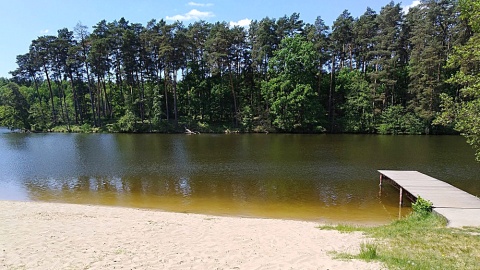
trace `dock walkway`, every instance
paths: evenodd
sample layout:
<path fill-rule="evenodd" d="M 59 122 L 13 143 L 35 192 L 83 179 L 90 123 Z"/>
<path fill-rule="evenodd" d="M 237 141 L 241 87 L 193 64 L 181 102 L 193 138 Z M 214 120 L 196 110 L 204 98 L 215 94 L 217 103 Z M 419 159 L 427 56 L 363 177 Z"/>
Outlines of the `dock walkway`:
<path fill-rule="evenodd" d="M 480 227 L 480 199 L 477 197 L 442 181 L 416 171 L 407 171 L 377 170 L 380 174 L 380 186 L 385 181 L 389 182 L 400 190 L 400 204 L 402 204 L 404 195 L 414 200 L 419 196 L 433 203 L 434 211 L 444 216 L 448 221 L 448 227 L 454 227 L 473 226 Z"/>

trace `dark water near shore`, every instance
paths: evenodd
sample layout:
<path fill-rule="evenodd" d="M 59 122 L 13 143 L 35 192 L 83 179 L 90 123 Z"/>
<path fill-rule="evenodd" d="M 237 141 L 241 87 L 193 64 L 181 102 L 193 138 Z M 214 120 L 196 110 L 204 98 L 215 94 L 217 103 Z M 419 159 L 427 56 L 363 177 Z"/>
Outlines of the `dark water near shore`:
<path fill-rule="evenodd" d="M 399 214 L 397 190 L 387 186 L 379 193 L 377 169 L 417 170 L 450 183 L 480 197 L 480 163 L 475 162 L 472 150 L 461 136 L 382 136 L 360 135 L 282 135 L 276 134 L 224 135 L 102 134 L 31 134 L 9 133 L 2 129 L 0 133 L 0 199 L 95 204 L 159 209 L 167 211 L 312 220 L 322 222 L 385 223 L 397 218 Z M 409 207 L 401 209 L 402 216 L 409 212 Z"/>

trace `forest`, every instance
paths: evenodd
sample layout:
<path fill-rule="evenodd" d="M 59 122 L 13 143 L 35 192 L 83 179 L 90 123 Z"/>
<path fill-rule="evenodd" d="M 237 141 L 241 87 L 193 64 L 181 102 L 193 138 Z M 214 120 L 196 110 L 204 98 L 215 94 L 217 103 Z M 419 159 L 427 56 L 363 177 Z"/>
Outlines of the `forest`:
<path fill-rule="evenodd" d="M 446 134 L 471 130 L 472 124 L 479 134 L 479 43 L 479 3 L 473 0 L 424 0 L 406 13 L 398 3 L 390 2 L 377 11 L 367 8 L 363 15 L 354 19 L 347 9 L 328 27 L 320 16 L 313 22 L 304 22 L 296 12 L 277 19 L 268 17 L 251 22 L 248 28 L 232 27 L 226 22 L 213 23 L 198 21 L 187 26 L 182 23 L 151 20 L 146 25 L 131 23 L 124 18 L 110 22 L 102 20 L 91 28 L 78 23 L 72 31 L 66 28 L 58 30 L 58 34 L 41 36 L 31 42 L 28 52 L 17 56 L 17 69 L 11 72 L 13 78 L 0 80 L 0 125 L 36 132 L 53 131 L 82 132 L 183 132 L 185 128 L 201 132 L 375 133 L 382 134 Z M 472 110 L 476 110 L 476 117 L 472 117 Z"/>

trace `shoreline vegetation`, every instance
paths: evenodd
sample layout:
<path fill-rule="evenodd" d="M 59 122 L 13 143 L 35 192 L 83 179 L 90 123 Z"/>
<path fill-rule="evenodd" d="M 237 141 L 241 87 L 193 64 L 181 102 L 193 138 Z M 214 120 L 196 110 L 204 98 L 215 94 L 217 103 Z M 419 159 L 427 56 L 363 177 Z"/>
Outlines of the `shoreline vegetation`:
<path fill-rule="evenodd" d="M 185 126 L 205 132 L 220 132 L 220 128 L 242 132 L 330 133 L 439 134 L 455 132 L 451 124 L 438 125 L 433 121 L 442 110 L 441 95 L 456 97 L 460 85 L 446 81 L 460 66 L 446 64 L 454 52 L 454 47 L 466 44 L 473 33 L 460 15 L 458 1 L 426 1 L 404 13 L 399 3 L 389 2 L 378 12 L 368 8 L 363 15 L 355 19 L 346 9 L 330 27 L 319 17 L 313 22 L 304 22 L 298 13 L 276 19 L 265 18 L 251 23 L 250 27 L 231 27 L 225 22 L 210 23 L 203 21 L 188 25 L 152 20 L 145 25 L 130 22 L 124 18 L 110 22 L 103 20 L 91 28 L 80 23 L 71 31 L 66 28 L 58 30 L 58 35 L 41 36 L 31 42 L 28 53 L 17 56 L 18 68 L 12 72 L 12 80 L 0 79 L 0 125 L 32 131 L 99 129 L 110 132 L 177 132 Z"/>
<path fill-rule="evenodd" d="M 411 215 L 386 225 L 371 227 L 359 227 L 346 225 L 328 226 L 319 226 L 323 230 L 335 230 L 346 233 L 357 232 L 363 232 L 369 240 L 361 243 L 360 252 L 356 254 L 334 252 L 335 257 L 339 259 L 361 259 L 368 262 L 372 261 L 381 262 L 390 269 L 462 269 L 477 270 L 480 259 L 480 227 L 448 228 L 444 217 L 435 213 L 424 215 L 413 212 Z"/>
<path fill-rule="evenodd" d="M 390 269 L 468 269 L 477 269 L 480 258 L 480 227 L 447 228 L 447 220 L 442 216 L 434 212 L 430 201 L 419 197 L 412 205 L 413 212 L 405 217 L 386 225 L 371 227 L 358 227 L 346 225 L 328 226 L 319 226 L 320 229 L 341 231 L 346 233 L 351 232 L 362 232 L 372 240 L 361 243 L 359 254 L 335 253 L 337 258 L 352 259 L 361 259 L 367 261 L 376 261 L 384 263 Z"/>

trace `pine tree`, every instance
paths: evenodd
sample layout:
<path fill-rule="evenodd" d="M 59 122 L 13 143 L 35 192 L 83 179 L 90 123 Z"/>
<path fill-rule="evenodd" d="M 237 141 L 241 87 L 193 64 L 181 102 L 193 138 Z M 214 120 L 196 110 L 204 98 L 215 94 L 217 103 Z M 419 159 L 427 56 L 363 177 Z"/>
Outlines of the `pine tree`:
<path fill-rule="evenodd" d="M 456 25 L 459 25 L 458 14 L 456 10 L 455 0 L 429 0 L 422 2 L 420 6 L 409 11 L 412 13 L 409 17 L 411 19 L 412 31 L 410 40 L 412 48 L 409 65 L 410 69 L 410 79 L 409 92 L 411 96 L 409 104 L 410 109 L 414 110 L 426 123 L 430 124 L 439 108 L 439 98 L 441 93 L 446 93 L 449 89 L 445 82 L 450 72 L 445 66 L 448 56 L 456 42 L 461 40 L 456 37 L 457 32 Z"/>

